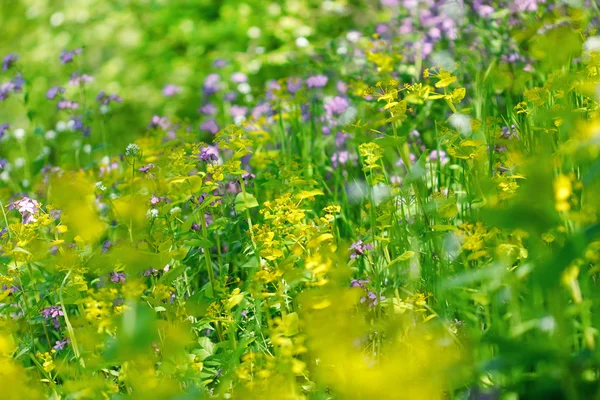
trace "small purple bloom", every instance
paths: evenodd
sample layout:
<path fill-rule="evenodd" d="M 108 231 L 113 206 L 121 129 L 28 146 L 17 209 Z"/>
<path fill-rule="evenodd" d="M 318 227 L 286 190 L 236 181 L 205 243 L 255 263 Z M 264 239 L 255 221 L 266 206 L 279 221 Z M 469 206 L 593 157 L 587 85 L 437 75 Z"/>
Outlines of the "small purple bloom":
<path fill-rule="evenodd" d="M 157 128 L 159 127 L 165 130 L 169 127 L 169 123 L 167 118 L 165 117 L 161 117 L 157 115 L 154 115 L 151 120 L 151 121 L 148 126 L 148 128 Z"/>
<path fill-rule="evenodd" d="M 148 173 L 154 166 L 154 164 L 150 163 L 146 165 L 139 168 L 137 169 L 141 172 L 144 173 Z"/>
<path fill-rule="evenodd" d="M 89 83 L 93 81 L 93 77 L 86 74 L 81 74 L 78 72 L 73 72 L 70 77 L 69 84 L 73 86 L 83 86 L 87 83 Z"/>
<path fill-rule="evenodd" d="M 207 95 L 211 95 L 217 92 L 220 88 L 220 76 L 217 74 L 210 74 L 205 78 L 203 86 L 203 92 Z"/>
<path fill-rule="evenodd" d="M 165 85 L 162 91 L 162 94 L 167 97 L 172 97 L 182 92 L 182 88 L 176 85 L 170 84 L 166 84 L 168 85 Z"/>
<path fill-rule="evenodd" d="M 211 103 L 207 103 L 199 108 L 198 111 L 205 115 L 215 115 L 217 111 L 217 109 L 215 105 Z"/>
<path fill-rule="evenodd" d="M 10 53 L 3 59 L 2 66 L 2 70 L 5 71 L 12 67 L 19 57 L 16 53 Z"/>
<path fill-rule="evenodd" d="M 64 350 L 65 347 L 70 343 L 70 339 L 68 338 L 64 338 L 60 340 L 55 342 L 56 343 L 53 347 L 54 350 L 59 351 Z"/>
<path fill-rule="evenodd" d="M 302 87 L 303 83 L 302 79 L 295 77 L 289 77 L 287 83 L 287 87 L 288 91 L 292 94 L 294 94 Z"/>
<path fill-rule="evenodd" d="M 201 153 L 197 155 L 201 161 L 210 162 L 208 161 L 213 162 L 218 160 L 219 153 L 218 150 L 217 146 L 209 146 L 201 148 Z"/>
<path fill-rule="evenodd" d="M 317 76 L 312 76 L 307 79 L 306 82 L 308 88 L 321 88 L 327 85 L 328 79 L 325 75 L 315 75 Z"/>
<path fill-rule="evenodd" d="M 236 72 L 232 74 L 231 77 L 232 82 L 239 84 L 240 83 L 244 83 L 248 81 L 248 79 L 247 75 L 241 72 Z"/>
<path fill-rule="evenodd" d="M 208 132 L 212 134 L 216 134 L 219 130 L 218 125 L 217 125 L 215 120 L 214 119 L 210 119 L 200 125 L 200 130 Z"/>
<path fill-rule="evenodd" d="M 66 64 L 72 62 L 74 58 L 74 56 L 82 53 L 82 49 L 81 48 L 77 48 L 71 51 L 63 50 L 61 53 L 59 57 L 61 61 L 61 64 Z"/>
<path fill-rule="evenodd" d="M 32 222 L 36 222 L 35 214 L 39 211 L 40 205 L 36 200 L 26 197 L 24 197 L 21 199 L 13 202 L 8 205 L 8 210 L 16 209 L 21 215 L 23 224 L 28 224 Z"/>
<path fill-rule="evenodd" d="M 2 123 L 4 124 L 0 124 L 0 138 L 2 138 L 6 133 L 10 127 L 11 126 L 7 123 Z"/>
<path fill-rule="evenodd" d="M 110 273 L 110 278 L 111 282 L 116 283 L 121 283 L 125 282 L 126 278 L 126 275 L 122 272 L 120 272 L 114 271 Z"/>
<path fill-rule="evenodd" d="M 113 101 L 119 103 L 123 101 L 121 97 L 115 94 L 106 95 L 105 91 L 102 91 L 97 95 L 96 100 L 101 104 L 108 105 L 109 103 Z"/>
<path fill-rule="evenodd" d="M 56 86 L 57 87 L 51 87 L 46 93 L 46 98 L 53 101 L 60 92 L 61 94 L 65 92 L 65 88 Z"/>
<path fill-rule="evenodd" d="M 349 107 L 349 103 L 347 99 L 339 96 L 334 96 L 336 97 L 331 98 L 328 102 L 324 104 L 325 112 L 326 110 L 327 115 L 331 116 L 338 115 L 338 116 L 344 113 Z"/>
<path fill-rule="evenodd" d="M 349 249 L 352 253 L 351 253 L 349 258 L 354 259 L 360 256 L 364 256 L 365 255 L 367 251 L 369 251 L 373 250 L 373 246 L 370 244 L 364 244 L 362 240 L 358 240 L 357 242 L 353 243 Z"/>

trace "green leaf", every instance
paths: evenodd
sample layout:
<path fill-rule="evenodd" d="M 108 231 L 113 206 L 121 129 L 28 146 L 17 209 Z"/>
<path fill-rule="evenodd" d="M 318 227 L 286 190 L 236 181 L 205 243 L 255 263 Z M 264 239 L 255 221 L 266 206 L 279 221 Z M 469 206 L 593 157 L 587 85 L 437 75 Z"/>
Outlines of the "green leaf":
<path fill-rule="evenodd" d="M 240 192 L 236 197 L 234 201 L 234 208 L 237 213 L 241 213 L 248 209 L 258 207 L 258 202 L 252 194 L 248 193 Z"/>

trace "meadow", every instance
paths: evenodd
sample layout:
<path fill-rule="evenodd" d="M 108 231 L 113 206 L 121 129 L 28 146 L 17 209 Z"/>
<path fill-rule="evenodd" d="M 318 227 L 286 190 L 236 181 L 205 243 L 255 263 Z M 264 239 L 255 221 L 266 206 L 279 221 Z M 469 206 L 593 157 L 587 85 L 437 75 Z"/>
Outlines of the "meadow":
<path fill-rule="evenodd" d="M 448 400 L 600 399 L 600 222 L 600 9 L 596 0 L 222 0 L 4 0 L 0 2 L 0 381 L 3 399 L 131 399 Z"/>

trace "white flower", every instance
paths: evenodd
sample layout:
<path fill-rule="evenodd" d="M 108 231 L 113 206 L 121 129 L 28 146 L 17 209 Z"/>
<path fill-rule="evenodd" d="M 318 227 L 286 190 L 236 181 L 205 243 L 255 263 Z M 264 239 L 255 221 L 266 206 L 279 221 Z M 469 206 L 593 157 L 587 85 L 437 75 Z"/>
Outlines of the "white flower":
<path fill-rule="evenodd" d="M 45 133 L 45 137 L 47 140 L 51 140 L 55 139 L 57 135 L 55 131 L 51 130 L 50 130 Z"/>
<path fill-rule="evenodd" d="M 171 214 L 176 214 L 180 212 L 181 210 L 181 208 L 176 206 L 177 207 L 173 207 L 170 211 Z"/>
<path fill-rule="evenodd" d="M 105 191 L 106 189 L 106 188 L 101 181 L 95 183 L 95 188 L 101 191 Z"/>
<path fill-rule="evenodd" d="M 25 136 L 25 130 L 21 128 L 18 128 L 13 131 L 13 133 L 14 137 L 18 140 L 22 140 Z"/>
<path fill-rule="evenodd" d="M 149 218 L 156 218 L 158 215 L 158 210 L 153 208 L 148 210 L 146 215 L 148 219 Z"/>
<path fill-rule="evenodd" d="M 22 168 L 25 164 L 25 159 L 21 157 L 14 159 L 14 164 L 16 168 Z"/>
<path fill-rule="evenodd" d="M 309 42 L 305 37 L 298 37 L 295 42 L 297 47 L 303 48 L 309 46 L 310 43 Z"/>
<path fill-rule="evenodd" d="M 250 85 L 248 83 L 244 82 L 245 83 L 240 83 L 237 88 L 239 92 L 243 94 L 247 94 L 250 93 L 251 89 Z"/>
<path fill-rule="evenodd" d="M 139 153 L 140 149 L 138 145 L 133 143 L 130 143 L 126 148 L 126 155 L 129 156 L 135 156 Z"/>
<path fill-rule="evenodd" d="M 64 121 L 58 121 L 56 125 L 56 130 L 60 132 L 67 130 L 67 123 Z"/>
<path fill-rule="evenodd" d="M 92 146 L 89 144 L 87 144 L 83 146 L 83 151 L 88 154 L 90 154 L 92 150 Z"/>
<path fill-rule="evenodd" d="M 250 27 L 247 32 L 248 36 L 252 39 L 256 39 L 260 37 L 261 33 L 261 29 L 255 26 L 251 27 Z"/>

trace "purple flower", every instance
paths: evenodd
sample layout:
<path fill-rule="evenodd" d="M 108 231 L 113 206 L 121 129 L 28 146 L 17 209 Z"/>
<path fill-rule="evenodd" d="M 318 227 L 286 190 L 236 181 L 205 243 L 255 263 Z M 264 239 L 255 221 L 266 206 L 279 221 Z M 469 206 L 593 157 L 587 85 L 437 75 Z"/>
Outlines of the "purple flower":
<path fill-rule="evenodd" d="M 8 130 L 10 126 L 8 123 L 2 123 L 4 124 L 0 124 L 0 140 L 3 137 Z"/>
<path fill-rule="evenodd" d="M 519 139 L 519 136 L 515 125 L 513 123 L 510 128 L 507 126 L 503 126 L 501 136 L 505 139 Z"/>
<path fill-rule="evenodd" d="M 221 68 L 226 66 L 227 65 L 227 61 L 223 59 L 216 59 L 213 63 L 213 65 L 217 68 Z"/>
<path fill-rule="evenodd" d="M 109 240 L 105 240 L 102 246 L 102 251 L 103 253 L 107 253 L 109 251 L 110 247 L 112 247 L 114 243 Z"/>
<path fill-rule="evenodd" d="M 201 151 L 198 155 L 198 156 L 201 161 L 210 162 L 208 161 L 213 162 L 218 160 L 219 155 L 217 146 L 206 146 L 208 147 L 203 147 L 202 146 Z"/>
<path fill-rule="evenodd" d="M 37 220 L 35 216 L 39 210 L 40 206 L 39 202 L 33 199 L 26 197 L 24 197 L 21 199 L 13 202 L 8 205 L 9 210 L 15 209 L 22 215 L 22 224 L 28 224 Z"/>
<path fill-rule="evenodd" d="M 215 105 L 211 103 L 207 103 L 199 108 L 198 111 L 205 115 L 215 115 L 217 111 L 217 109 Z"/>
<path fill-rule="evenodd" d="M 263 115 L 267 115 L 271 110 L 270 104 L 268 103 L 263 103 L 254 107 L 252 111 L 252 117 L 256 119 Z"/>
<path fill-rule="evenodd" d="M 248 110 L 248 108 L 243 106 L 233 105 L 230 109 L 230 113 L 233 118 L 238 118 L 245 117 L 246 114 Z"/>
<path fill-rule="evenodd" d="M 287 87 L 288 91 L 292 94 L 295 94 L 302 87 L 303 83 L 302 79 L 295 77 L 289 77 L 287 81 Z"/>
<path fill-rule="evenodd" d="M 70 343 L 70 339 L 68 338 L 64 338 L 60 340 L 55 342 L 56 343 L 53 347 L 54 350 L 59 351 L 64 350 L 65 346 Z"/>
<path fill-rule="evenodd" d="M 154 164 L 150 163 L 146 165 L 139 168 L 137 169 L 141 172 L 144 173 L 148 173 L 154 166 Z"/>
<path fill-rule="evenodd" d="M 62 307 L 58 306 L 51 306 L 44 308 L 41 312 L 41 314 L 44 319 L 52 320 L 55 329 L 59 329 L 61 325 L 60 326 L 60 321 L 59 317 L 64 316 L 63 312 Z"/>
<path fill-rule="evenodd" d="M 122 272 L 121 272 L 114 271 L 109 274 L 111 282 L 116 283 L 121 283 L 125 282 L 126 278 L 126 275 Z"/>
<path fill-rule="evenodd" d="M 217 92 L 220 88 L 220 76 L 217 74 L 209 74 L 205 79 L 203 85 L 203 91 L 205 95 L 211 95 Z"/>
<path fill-rule="evenodd" d="M 61 53 L 59 57 L 61 61 L 61 64 L 66 64 L 72 62 L 74 58 L 74 56 L 82 53 L 82 49 L 81 48 L 77 48 L 71 51 L 63 50 Z"/>
<path fill-rule="evenodd" d="M 212 133 L 212 134 L 216 134 L 219 130 L 218 126 L 215 121 L 216 120 L 212 119 L 205 122 L 200 125 L 200 130 Z"/>
<path fill-rule="evenodd" d="M 151 121 L 148 126 L 148 128 L 157 128 L 159 127 L 165 130 L 169 127 L 169 123 L 167 118 L 165 117 L 161 117 L 157 115 L 154 115 L 151 120 Z"/>
<path fill-rule="evenodd" d="M 10 82 L 8 82 L 1 85 L 0 86 L 0 101 L 3 101 L 8 98 L 13 89 L 13 84 Z"/>
<path fill-rule="evenodd" d="M 428 160 L 429 158 L 429 162 L 436 162 L 439 160 L 440 164 L 443 166 L 449 162 L 450 160 L 445 151 L 441 150 L 440 151 L 436 150 L 432 150 L 429 155 Z"/>
<path fill-rule="evenodd" d="M 201 228 L 199 224 L 197 223 L 192 223 L 191 228 L 191 230 L 197 232 L 198 230 L 199 232 Z"/>
<path fill-rule="evenodd" d="M 328 79 L 326 76 L 322 75 L 315 75 L 317 76 L 312 76 L 307 79 L 306 82 L 308 88 L 321 88 L 327 85 Z"/>
<path fill-rule="evenodd" d="M 177 94 L 181 93 L 182 89 L 182 88 L 176 85 L 170 84 L 166 84 L 168 85 L 165 85 L 162 91 L 162 94 L 167 97 L 172 97 Z"/>
<path fill-rule="evenodd" d="M 106 91 L 102 91 L 97 95 L 96 100 L 101 104 L 108 105 L 109 103 L 113 101 L 119 103 L 123 101 L 121 97 L 115 94 L 108 95 L 104 92 Z"/>
<path fill-rule="evenodd" d="M 248 81 L 248 79 L 247 75 L 241 72 L 236 72 L 232 74 L 231 77 L 232 82 L 237 83 L 237 84 L 244 83 Z"/>
<path fill-rule="evenodd" d="M 73 121 L 73 125 L 72 129 L 76 131 L 80 131 L 83 135 L 84 137 L 88 137 L 90 135 L 91 131 L 91 127 L 85 125 L 83 121 L 83 117 L 81 116 L 72 116 L 70 121 Z"/>
<path fill-rule="evenodd" d="M 226 93 L 224 97 L 224 100 L 228 102 L 232 102 L 236 100 L 238 96 L 237 92 L 233 91 L 229 91 L 231 92 Z"/>
<path fill-rule="evenodd" d="M 3 59 L 2 66 L 2 70 L 5 71 L 12 67 L 19 57 L 16 53 L 10 53 Z"/>
<path fill-rule="evenodd" d="M 351 253 L 349 258 L 354 259 L 360 256 L 364 256 L 365 255 L 367 251 L 373 250 L 373 246 L 370 244 L 363 244 L 362 240 L 358 240 L 357 242 L 353 243 L 349 249 L 352 253 Z"/>
<path fill-rule="evenodd" d="M 93 82 L 94 78 L 86 74 L 82 74 L 78 72 L 73 72 L 70 77 L 69 84 L 73 86 L 83 86 L 87 83 Z"/>
<path fill-rule="evenodd" d="M 12 80 L 11 78 L 12 89 L 13 93 L 18 93 L 22 92 L 22 87 L 25 82 L 25 81 L 20 73 L 18 73 Z"/>
<path fill-rule="evenodd" d="M 58 94 L 58 93 L 62 93 L 61 94 L 65 92 L 65 88 L 56 86 L 57 87 L 51 87 L 46 93 L 46 98 L 50 100 L 54 100 Z"/>
<path fill-rule="evenodd" d="M 73 110 L 78 109 L 79 105 L 78 103 L 73 101 L 67 100 L 62 100 L 57 103 L 57 108 L 60 110 L 64 110 L 68 109 Z"/>
<path fill-rule="evenodd" d="M 532 11 L 537 11 L 538 8 L 538 4 L 544 3 L 547 1 L 545 0 L 514 0 L 513 5 L 513 11 L 517 12 Z"/>
<path fill-rule="evenodd" d="M 349 107 L 349 103 L 347 99 L 339 96 L 335 96 L 325 103 L 324 107 L 326 112 L 328 116 L 339 115 L 343 114 L 347 109 Z"/>

